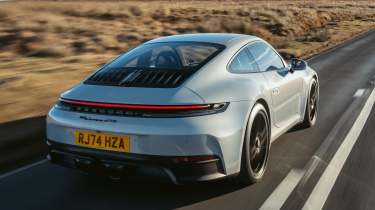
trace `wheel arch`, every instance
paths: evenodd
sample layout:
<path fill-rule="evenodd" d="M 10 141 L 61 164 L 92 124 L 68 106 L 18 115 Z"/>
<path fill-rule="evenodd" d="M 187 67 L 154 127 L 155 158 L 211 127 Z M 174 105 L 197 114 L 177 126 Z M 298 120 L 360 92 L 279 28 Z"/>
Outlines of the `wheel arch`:
<path fill-rule="evenodd" d="M 243 159 L 245 154 L 244 147 L 245 141 L 246 136 L 249 131 L 248 129 L 252 127 L 253 120 L 255 119 L 255 114 L 253 113 L 257 113 L 261 109 L 266 112 L 268 124 L 268 129 L 269 141 L 268 153 L 270 148 L 271 142 L 271 129 L 270 110 L 267 102 L 266 99 L 262 98 L 257 98 L 259 99 L 254 100 L 254 102 L 250 108 L 246 120 L 246 126 L 243 133 L 239 157 L 239 168 L 237 175 L 241 175 L 241 170 L 243 170 Z M 249 126 L 250 122 L 252 124 Z M 262 108 L 259 107 L 261 106 Z"/>
<path fill-rule="evenodd" d="M 312 82 L 315 80 L 318 86 L 318 92 L 320 88 L 319 80 L 318 77 L 316 73 L 314 73 L 312 77 L 309 79 L 308 84 L 306 96 L 306 100 L 307 99 L 310 93 L 311 89 Z"/>
<path fill-rule="evenodd" d="M 271 114 L 268 104 L 266 100 L 262 98 L 260 98 L 253 104 L 256 105 L 258 103 L 262 105 L 265 109 L 267 113 L 266 112 L 268 119 L 269 134 L 269 138 L 271 142 L 272 132 L 272 125 Z M 270 146 L 272 145 L 270 144 L 269 144 Z"/>
<path fill-rule="evenodd" d="M 247 127 L 250 120 L 251 116 L 253 112 L 254 107 L 258 104 L 262 105 L 265 109 L 267 113 L 269 126 L 269 134 L 271 138 L 271 127 L 272 129 L 271 120 L 271 115 L 269 106 L 265 98 L 259 97 L 261 98 L 256 99 L 250 108 L 247 114 L 245 123 L 244 128 L 242 134 L 241 144 L 239 156 L 239 162 L 240 164 L 242 160 L 243 147 L 244 141 L 245 143 L 245 138 L 247 130 Z M 241 167 L 240 168 L 241 163 L 238 167 L 239 171 Z"/>
<path fill-rule="evenodd" d="M 270 110 L 268 104 L 265 99 L 261 98 L 257 100 L 254 104 L 254 105 L 258 103 L 260 104 L 266 109 L 269 123 L 270 128 L 271 126 L 271 115 Z"/>

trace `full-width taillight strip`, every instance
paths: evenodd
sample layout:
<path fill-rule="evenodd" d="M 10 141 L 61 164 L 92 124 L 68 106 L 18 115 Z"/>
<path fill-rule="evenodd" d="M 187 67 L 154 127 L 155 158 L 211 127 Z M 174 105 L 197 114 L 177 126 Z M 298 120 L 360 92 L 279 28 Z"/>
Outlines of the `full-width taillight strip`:
<path fill-rule="evenodd" d="M 85 101 L 62 98 L 60 100 L 63 102 L 71 104 L 80 105 L 94 106 L 101 107 L 117 108 L 130 109 L 135 109 L 154 110 L 190 110 L 203 109 L 210 108 L 210 105 L 158 105 L 139 105 L 127 104 L 109 103 L 97 102 Z"/>

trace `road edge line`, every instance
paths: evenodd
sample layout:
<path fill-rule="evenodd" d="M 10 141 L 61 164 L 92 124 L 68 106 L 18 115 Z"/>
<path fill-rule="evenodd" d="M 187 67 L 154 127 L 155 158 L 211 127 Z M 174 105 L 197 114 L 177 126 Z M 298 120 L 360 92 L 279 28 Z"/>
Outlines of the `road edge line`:
<path fill-rule="evenodd" d="M 295 188 L 291 193 L 283 205 L 281 209 L 302 209 L 302 208 L 306 202 L 327 166 L 329 162 L 330 162 L 352 127 L 366 103 L 370 96 L 373 90 L 373 84 L 364 89 L 367 89 L 361 97 L 353 97 L 354 99 L 333 127 L 310 159 L 303 168 L 305 173 Z"/>
<path fill-rule="evenodd" d="M 360 134 L 365 125 L 374 105 L 375 101 L 375 89 L 373 89 L 370 95 L 360 113 L 349 132 L 342 143 L 320 178 L 318 182 L 313 189 L 312 193 L 310 194 L 303 207 L 303 209 L 322 209 L 342 169 L 353 147 L 357 141 Z"/>
<path fill-rule="evenodd" d="M 31 168 L 42 164 L 48 162 L 47 158 L 42 160 L 38 161 L 28 165 L 22 167 L 6 173 L 1 175 L 0 176 L 0 180 L 4 179 L 5 178 L 9 177 L 13 175 L 29 169 Z"/>
<path fill-rule="evenodd" d="M 303 176 L 305 172 L 301 169 L 291 169 L 287 175 L 282 181 L 274 190 L 264 202 L 260 208 L 258 209 L 263 210 L 276 209 L 280 209 L 290 194 L 294 189 L 297 185 Z"/>

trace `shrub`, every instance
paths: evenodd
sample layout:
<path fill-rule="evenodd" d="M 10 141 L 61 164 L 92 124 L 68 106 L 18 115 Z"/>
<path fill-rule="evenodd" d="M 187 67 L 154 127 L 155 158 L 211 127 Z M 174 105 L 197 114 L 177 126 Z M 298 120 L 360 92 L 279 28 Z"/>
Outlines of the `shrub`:
<path fill-rule="evenodd" d="M 130 5 L 129 10 L 134 16 L 140 16 L 144 13 L 143 12 L 138 6 L 131 6 Z"/>

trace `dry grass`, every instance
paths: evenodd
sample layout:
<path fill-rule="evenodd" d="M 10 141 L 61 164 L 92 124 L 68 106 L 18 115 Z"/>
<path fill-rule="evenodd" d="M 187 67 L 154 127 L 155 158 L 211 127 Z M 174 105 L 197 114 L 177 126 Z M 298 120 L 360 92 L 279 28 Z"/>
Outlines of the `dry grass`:
<path fill-rule="evenodd" d="M 27 1 L 0 3 L 0 99 L 0 108 L 4 110 L 0 116 L 0 122 L 44 114 L 57 98 L 59 93 L 75 84 L 96 68 L 116 55 L 142 42 L 160 36 L 184 33 L 213 32 L 231 32 L 257 35 L 272 43 L 287 57 L 291 54 L 298 56 L 307 56 L 338 43 L 358 33 L 375 26 L 375 2 L 367 1 L 335 1 L 207 1 L 203 2 L 189 1 L 145 1 L 111 2 L 101 3 L 97 1 L 89 2 L 78 1 L 72 2 Z"/>

